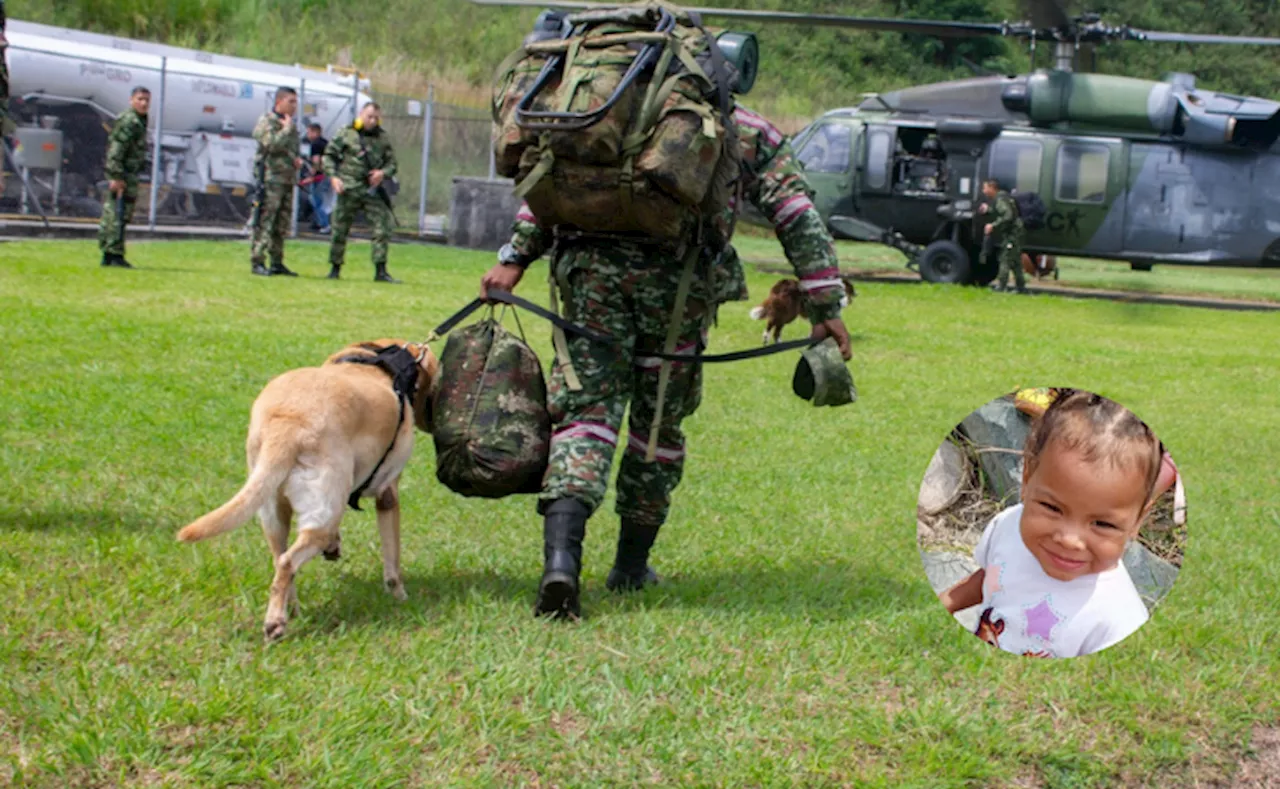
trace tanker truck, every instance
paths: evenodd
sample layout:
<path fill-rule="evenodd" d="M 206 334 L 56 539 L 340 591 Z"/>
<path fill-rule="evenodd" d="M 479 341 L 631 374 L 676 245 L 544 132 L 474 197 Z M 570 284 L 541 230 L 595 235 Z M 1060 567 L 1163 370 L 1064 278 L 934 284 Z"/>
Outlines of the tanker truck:
<path fill-rule="evenodd" d="M 277 86 L 290 86 L 300 93 L 300 121 L 320 123 L 327 137 L 352 120 L 359 107 L 369 100 L 369 81 L 330 67 L 324 70 L 252 60 L 10 19 L 7 27 L 11 106 L 18 128 L 12 137 L 16 159 L 46 210 L 63 215 L 98 215 L 105 182 L 103 168 L 108 132 L 114 117 L 127 108 L 132 87 L 143 86 L 153 93 L 150 117 L 152 147 L 163 87 L 163 121 L 157 214 L 173 217 L 242 221 L 247 214 L 247 194 L 252 192 L 255 143 L 250 134 L 258 118 L 272 107 Z M 12 178 L 0 200 L 0 211 L 26 210 L 26 200 L 17 178 Z M 150 146 L 148 165 L 140 180 L 148 183 L 152 173 Z"/>

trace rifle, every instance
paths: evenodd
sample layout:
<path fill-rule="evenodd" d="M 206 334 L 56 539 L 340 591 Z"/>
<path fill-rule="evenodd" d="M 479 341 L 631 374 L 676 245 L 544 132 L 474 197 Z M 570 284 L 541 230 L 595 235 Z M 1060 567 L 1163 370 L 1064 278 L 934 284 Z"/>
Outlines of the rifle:
<path fill-rule="evenodd" d="M 123 250 L 125 235 L 124 194 L 123 188 L 116 198 L 116 204 L 117 220 L 119 227 L 119 232 L 118 243 Z"/>
<path fill-rule="evenodd" d="M 384 179 L 383 183 L 376 187 L 370 187 L 367 191 L 368 196 L 373 197 L 378 197 L 387 207 L 391 215 L 394 226 L 398 227 L 399 223 L 394 212 L 394 208 L 391 199 L 391 194 L 398 191 L 398 186 L 394 180 L 388 179 Z M 388 184 L 392 185 L 390 191 L 385 187 Z"/>
<path fill-rule="evenodd" d="M 265 198 L 265 160 L 261 160 L 256 166 L 254 188 L 251 211 L 248 227 L 251 233 L 256 231 L 260 223 L 260 219 L 262 204 Z"/>

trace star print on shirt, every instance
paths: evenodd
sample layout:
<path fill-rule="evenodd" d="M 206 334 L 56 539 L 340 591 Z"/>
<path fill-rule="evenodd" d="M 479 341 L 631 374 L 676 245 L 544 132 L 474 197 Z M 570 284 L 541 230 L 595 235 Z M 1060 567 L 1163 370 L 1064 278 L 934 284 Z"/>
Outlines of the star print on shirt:
<path fill-rule="evenodd" d="M 1053 628 L 1063 620 L 1052 610 L 1047 596 L 1034 606 L 1024 608 L 1024 615 L 1026 619 L 1026 627 L 1025 631 L 1027 636 L 1037 636 L 1046 641 L 1050 641 Z"/>
<path fill-rule="evenodd" d="M 989 566 L 985 569 L 984 580 L 984 593 L 988 596 L 992 595 L 999 591 L 1003 588 L 1000 583 L 1000 576 L 1003 565 L 998 564 Z"/>

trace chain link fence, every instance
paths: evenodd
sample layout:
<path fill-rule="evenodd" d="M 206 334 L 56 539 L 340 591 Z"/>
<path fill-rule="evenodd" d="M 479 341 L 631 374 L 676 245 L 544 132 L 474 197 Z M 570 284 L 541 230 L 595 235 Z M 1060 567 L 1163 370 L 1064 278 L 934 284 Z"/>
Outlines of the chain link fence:
<path fill-rule="evenodd" d="M 172 57 L 11 33 L 8 53 L 15 132 L 6 139 L 2 165 L 7 173 L 0 195 L 0 212 L 86 222 L 99 218 L 107 191 L 104 168 L 108 137 L 117 115 L 129 107 L 131 89 L 140 86 L 151 90 L 147 162 L 142 174 L 133 225 L 197 225 L 235 233 L 246 227 L 254 190 L 253 160 L 257 145 L 250 135 L 260 115 L 271 110 L 278 86 L 290 86 L 299 92 L 298 125 L 307 159 L 307 124 L 319 123 L 327 139 L 352 122 L 361 106 L 372 99 L 382 107 L 384 129 L 390 136 L 397 155 L 399 192 L 393 201 L 400 234 L 442 236 L 453 176 L 492 176 L 492 122 L 487 110 L 435 101 L 432 89 L 419 98 L 379 92 L 357 73 L 315 71 L 264 63 L 259 70 L 220 63 L 237 59 L 191 52 L 192 57 Z M 295 231 L 312 229 L 315 224 L 309 187 L 295 193 Z M 331 192 L 319 202 L 331 210 L 334 198 Z"/>

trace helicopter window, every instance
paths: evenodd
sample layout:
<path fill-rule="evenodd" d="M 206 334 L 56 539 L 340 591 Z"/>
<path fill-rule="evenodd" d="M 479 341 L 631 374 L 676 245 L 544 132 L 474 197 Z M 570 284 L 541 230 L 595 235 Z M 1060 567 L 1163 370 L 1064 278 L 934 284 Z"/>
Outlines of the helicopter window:
<path fill-rule="evenodd" d="M 1012 188 L 1022 192 L 1038 192 L 1043 149 L 1040 141 L 1021 139 L 998 139 L 991 145 L 988 169 L 988 177 L 995 179 L 1004 188 Z"/>
<path fill-rule="evenodd" d="M 847 171 L 850 163 L 851 133 L 850 127 L 838 124 L 827 124 L 817 128 L 807 139 L 796 156 L 807 171 L 821 173 L 839 173 Z"/>
<path fill-rule="evenodd" d="M 1057 161 L 1056 196 L 1060 200 L 1074 202 L 1099 203 L 1104 202 L 1106 197 L 1109 162 L 1109 150 L 1105 145 L 1085 143 L 1064 143 L 1059 151 Z"/>
<path fill-rule="evenodd" d="M 882 189 L 886 187 L 888 183 L 891 157 L 891 151 L 893 144 L 893 133 L 886 130 L 876 130 L 869 133 L 867 160 L 867 177 L 866 184 L 869 188 Z"/>

